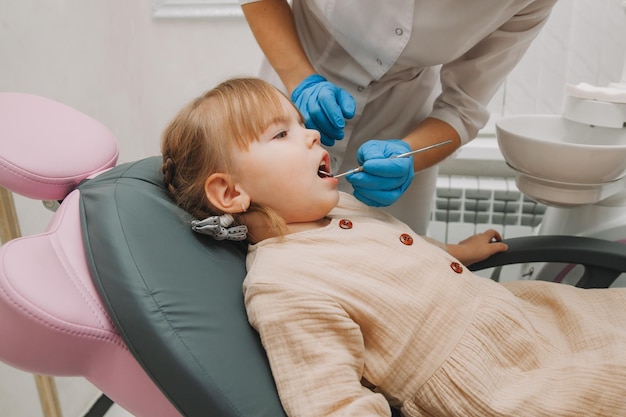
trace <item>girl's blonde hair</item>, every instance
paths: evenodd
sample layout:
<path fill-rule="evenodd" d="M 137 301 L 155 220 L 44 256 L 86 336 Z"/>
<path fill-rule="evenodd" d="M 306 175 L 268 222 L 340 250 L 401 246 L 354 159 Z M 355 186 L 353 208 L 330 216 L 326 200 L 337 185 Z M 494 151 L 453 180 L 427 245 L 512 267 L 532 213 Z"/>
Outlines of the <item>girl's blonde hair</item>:
<path fill-rule="evenodd" d="M 214 173 L 232 173 L 234 169 L 232 165 L 232 156 L 235 149 L 246 150 L 251 142 L 256 140 L 276 116 L 284 112 L 279 97 L 282 93 L 270 84 L 257 78 L 236 78 L 221 83 L 183 107 L 165 129 L 162 136 L 161 149 L 163 159 L 162 168 L 164 183 L 167 191 L 176 204 L 198 219 L 203 219 L 210 216 L 224 214 L 209 203 L 205 195 L 204 185 L 207 178 Z M 270 224 L 284 231 L 284 222 L 271 211 L 252 202 L 247 212 L 260 212 L 266 215 Z M 234 220 L 239 221 L 237 215 Z"/>

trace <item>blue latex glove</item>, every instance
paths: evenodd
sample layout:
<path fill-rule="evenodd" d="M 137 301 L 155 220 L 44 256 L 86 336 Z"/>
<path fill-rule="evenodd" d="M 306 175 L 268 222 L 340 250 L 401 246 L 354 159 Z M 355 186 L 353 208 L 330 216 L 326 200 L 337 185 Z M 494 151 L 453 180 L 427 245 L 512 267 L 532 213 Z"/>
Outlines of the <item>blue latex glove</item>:
<path fill-rule="evenodd" d="M 409 144 L 402 140 L 370 140 L 361 145 L 357 152 L 357 161 L 365 169 L 361 172 L 347 175 L 346 180 L 351 183 L 354 189 L 354 195 L 359 201 L 371 206 L 382 207 L 391 205 L 401 196 L 411 183 L 414 176 L 413 157 L 389 159 L 389 157 L 411 151 Z"/>
<path fill-rule="evenodd" d="M 356 103 L 353 97 L 346 91 L 328 81 L 322 75 L 314 74 L 304 79 L 292 93 L 291 99 L 305 119 L 305 126 L 310 129 L 319 130 L 321 137 L 321 141 L 324 145 L 333 146 L 336 140 L 341 140 L 344 136 L 345 119 L 351 119 L 354 115 L 356 108 Z"/>

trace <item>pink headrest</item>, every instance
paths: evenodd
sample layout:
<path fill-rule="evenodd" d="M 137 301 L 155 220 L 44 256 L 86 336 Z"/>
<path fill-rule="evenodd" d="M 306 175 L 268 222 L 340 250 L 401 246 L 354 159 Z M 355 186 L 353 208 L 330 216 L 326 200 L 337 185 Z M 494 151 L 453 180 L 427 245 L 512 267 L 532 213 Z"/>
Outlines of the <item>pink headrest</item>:
<path fill-rule="evenodd" d="M 14 192 L 27 197 L 40 200 L 61 200 L 85 178 L 114 166 L 118 157 L 118 149 L 116 140 L 112 133 L 99 122 L 74 109 L 53 100 L 29 94 L 17 93 L 0 93 L 0 185 Z"/>

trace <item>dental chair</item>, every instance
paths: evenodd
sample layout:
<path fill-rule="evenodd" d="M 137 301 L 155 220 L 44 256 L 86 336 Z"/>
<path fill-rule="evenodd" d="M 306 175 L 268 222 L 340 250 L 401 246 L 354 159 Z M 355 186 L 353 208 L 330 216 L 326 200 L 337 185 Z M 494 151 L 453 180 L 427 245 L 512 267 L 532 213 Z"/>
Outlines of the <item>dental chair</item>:
<path fill-rule="evenodd" d="M 8 241 L 0 249 L 0 360 L 16 368 L 41 375 L 84 377 L 113 401 L 137 417 L 211 416 L 216 417 L 284 417 L 265 354 L 255 331 L 248 325 L 241 288 L 245 273 L 245 244 L 219 241 L 191 232 L 189 215 L 173 204 L 162 187 L 159 156 L 117 165 L 118 147 L 111 132 L 95 120 L 58 102 L 28 94 L 0 93 L 0 186 L 32 199 L 58 202 L 58 207 L 45 232 Z M 474 270 L 513 263 L 534 261 L 585 264 L 587 272 L 579 284 L 584 287 L 607 287 L 626 269 L 626 248 L 621 244 L 589 238 L 542 236 L 507 240 L 510 250 L 473 266 Z"/>

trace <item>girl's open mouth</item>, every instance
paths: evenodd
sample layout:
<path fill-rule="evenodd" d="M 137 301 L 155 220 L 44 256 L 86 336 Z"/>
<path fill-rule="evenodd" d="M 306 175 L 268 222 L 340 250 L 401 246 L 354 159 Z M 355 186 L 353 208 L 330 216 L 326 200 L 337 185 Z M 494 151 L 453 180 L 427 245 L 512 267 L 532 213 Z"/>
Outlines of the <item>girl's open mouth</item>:
<path fill-rule="evenodd" d="M 327 160 L 327 158 L 324 158 L 320 163 L 319 167 L 318 168 L 318 176 L 321 178 L 333 177 L 333 175 L 330 171 L 329 166 Z"/>

